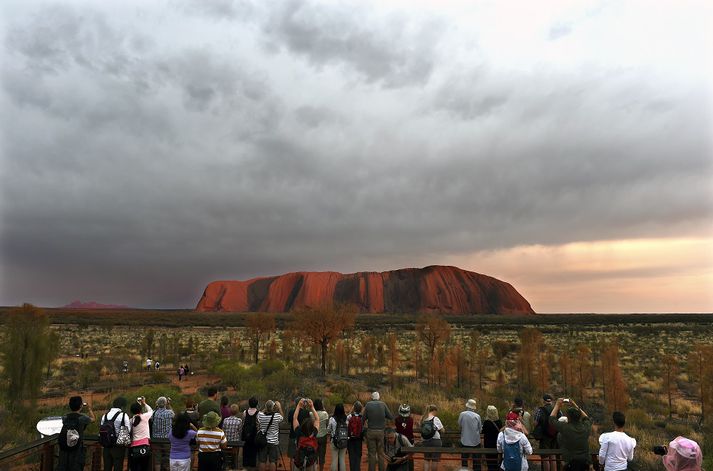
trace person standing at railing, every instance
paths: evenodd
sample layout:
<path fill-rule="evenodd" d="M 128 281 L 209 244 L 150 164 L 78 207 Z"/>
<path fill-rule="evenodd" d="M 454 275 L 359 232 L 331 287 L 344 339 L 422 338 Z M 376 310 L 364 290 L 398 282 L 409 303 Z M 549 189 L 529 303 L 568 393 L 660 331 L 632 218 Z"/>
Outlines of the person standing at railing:
<path fill-rule="evenodd" d="M 318 445 L 317 455 L 319 471 L 323 471 L 326 461 L 326 452 L 328 445 L 328 432 L 329 416 L 324 407 L 322 399 L 318 398 L 314 400 L 315 409 L 319 420 L 319 429 L 316 436 Z"/>
<path fill-rule="evenodd" d="M 175 415 L 174 411 L 170 408 L 170 399 L 162 396 L 156 400 L 156 409 L 152 417 L 151 438 L 156 439 L 168 440 L 172 425 Z M 159 444 L 155 444 L 153 449 L 155 453 L 154 466 L 156 471 L 169 471 L 169 445 L 164 443 Z"/>
<path fill-rule="evenodd" d="M 589 467 L 591 463 L 591 457 L 589 449 L 589 438 L 592 428 L 592 424 L 590 419 L 586 413 L 572 400 L 559 398 L 556 403 L 550 415 L 549 420 L 550 424 L 556 428 L 558 432 L 558 438 L 563 460 L 565 464 L 564 471 L 589 471 Z M 567 420 L 566 422 L 560 421 L 558 417 L 559 412 L 564 404 L 569 406 L 565 413 Z"/>
<path fill-rule="evenodd" d="M 136 402 L 131 405 L 130 411 L 132 414 L 132 441 L 129 453 L 130 454 L 129 465 L 130 471 L 149 471 L 151 463 L 150 433 L 149 422 L 153 415 L 153 410 L 146 402 L 144 397 L 139 397 Z"/>
<path fill-rule="evenodd" d="M 57 471 L 80 471 L 84 468 L 85 458 L 85 450 L 83 444 L 84 431 L 89 424 L 95 421 L 95 416 L 91 407 L 84 403 L 80 396 L 73 396 L 68 400 L 68 405 L 71 412 L 62 418 L 63 425 L 58 438 L 59 454 Z M 88 407 L 86 415 L 79 412 L 85 407 Z"/>
<path fill-rule="evenodd" d="M 198 447 L 198 471 L 218 471 L 222 470 L 223 462 L 223 455 L 222 450 L 227 447 L 227 441 L 224 431 L 218 427 L 221 420 L 220 415 L 214 411 L 209 411 L 203 418 L 203 426 L 197 431 L 196 440 Z"/>
<path fill-rule="evenodd" d="M 527 456 L 532 454 L 532 446 L 524 433 L 520 431 L 519 420 L 507 420 L 505 427 L 499 434 L 497 440 L 497 451 L 502 454 L 502 462 L 500 468 L 505 471 L 525 471 L 529 469 Z"/>
<path fill-rule="evenodd" d="M 222 429 L 224 430 L 228 442 L 236 442 L 240 440 L 242 425 L 242 419 L 240 416 L 240 410 L 238 404 L 233 403 L 229 408 L 230 415 L 223 419 Z M 226 466 L 230 469 L 237 469 L 238 467 L 239 448 L 235 447 L 230 449 L 226 454 Z"/>
<path fill-rule="evenodd" d="M 349 460 L 349 471 L 360 471 L 363 447 L 363 441 L 365 429 L 364 426 L 364 420 L 362 415 L 363 407 L 360 401 L 357 400 L 353 405 L 351 413 L 347 417 L 347 423 L 349 431 L 349 439 L 347 447 Z"/>
<path fill-rule="evenodd" d="M 379 392 L 372 392 L 372 400 L 365 405 L 364 412 L 364 417 L 367 427 L 366 435 L 368 459 L 368 467 L 369 471 L 375 471 L 378 463 L 378 471 L 385 471 L 384 440 L 384 432 L 387 420 L 393 420 L 393 416 L 387 405 L 381 400 Z"/>
<path fill-rule="evenodd" d="M 124 427 L 130 433 L 131 429 L 131 425 L 129 417 L 124 411 L 128 402 L 124 397 L 117 397 L 113 402 L 112 407 L 101 419 L 100 426 L 114 418 L 114 428 L 116 434 Z M 127 450 L 126 446 L 116 446 L 106 447 L 103 450 L 104 471 L 123 471 L 125 458 L 127 454 Z"/>
<path fill-rule="evenodd" d="M 465 405 L 466 410 L 460 413 L 458 420 L 458 424 L 460 429 L 460 443 L 462 448 L 478 448 L 481 444 L 482 423 L 480 415 L 476 412 L 477 404 L 475 399 L 469 399 Z M 468 468 L 469 461 L 471 462 L 473 471 L 475 471 L 479 460 L 475 455 L 461 454 L 462 464 L 462 468 Z"/>
<path fill-rule="evenodd" d="M 333 416 L 328 419 L 327 433 L 329 438 L 331 454 L 331 464 L 330 471 L 346 471 L 346 467 L 345 460 L 349 436 L 347 418 L 343 403 L 335 404 Z"/>
<path fill-rule="evenodd" d="M 496 449 L 498 436 L 503 426 L 502 422 L 499 418 L 499 414 L 497 408 L 492 405 L 487 405 L 485 420 L 483 424 L 483 446 L 487 449 Z M 497 455 L 486 455 L 486 460 L 488 471 L 497 471 L 498 467 L 498 459 Z"/>
<path fill-rule="evenodd" d="M 395 427 L 397 433 L 402 435 L 407 438 L 410 443 L 415 443 L 413 426 L 414 424 L 413 418 L 411 415 L 411 407 L 407 404 L 402 404 L 399 408 L 399 416 L 394 419 Z M 414 471 L 414 463 L 413 458 L 407 461 L 409 471 Z"/>
<path fill-rule="evenodd" d="M 184 412 L 178 415 L 169 435 L 169 440 L 171 445 L 170 454 L 170 467 L 171 471 L 190 471 L 191 467 L 191 458 L 192 452 L 190 442 L 196 438 L 197 432 L 194 427 L 188 414 Z"/>
<path fill-rule="evenodd" d="M 420 446 L 427 447 L 442 447 L 441 433 L 445 431 L 442 422 L 437 416 L 438 409 L 436 405 L 432 404 L 427 406 L 426 411 L 426 416 L 421 419 L 421 435 L 423 440 Z M 424 453 L 424 462 L 423 467 L 424 471 L 437 471 L 440 458 L 440 453 Z"/>
<path fill-rule="evenodd" d="M 616 429 L 612 432 L 606 433 L 602 433 L 599 438 L 600 448 L 598 456 L 599 464 L 603 466 L 603 471 L 627 471 L 628 463 L 633 460 L 636 444 L 636 440 L 625 433 L 624 428 L 626 421 L 625 416 L 622 412 L 616 411 L 611 415 Z"/>

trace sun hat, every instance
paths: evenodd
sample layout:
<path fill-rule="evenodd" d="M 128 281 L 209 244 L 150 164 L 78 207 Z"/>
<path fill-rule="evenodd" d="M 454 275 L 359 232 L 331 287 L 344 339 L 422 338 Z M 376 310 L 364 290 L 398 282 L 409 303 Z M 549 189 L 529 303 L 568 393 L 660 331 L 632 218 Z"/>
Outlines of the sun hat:
<path fill-rule="evenodd" d="M 411 412 L 410 405 L 406 404 L 401 404 L 399 408 L 399 414 L 403 417 L 409 417 Z"/>
<path fill-rule="evenodd" d="M 210 411 L 204 416 L 202 420 L 203 424 L 206 428 L 214 428 L 218 426 L 221 420 L 220 416 L 214 411 Z"/>
<path fill-rule="evenodd" d="M 468 409 L 474 410 L 478 407 L 477 406 L 476 400 L 471 398 L 466 402 L 465 407 Z"/>
<path fill-rule="evenodd" d="M 379 392 L 375 392 L 377 391 L 373 392 L 371 396 L 372 400 L 378 400 L 380 399 L 380 395 Z"/>

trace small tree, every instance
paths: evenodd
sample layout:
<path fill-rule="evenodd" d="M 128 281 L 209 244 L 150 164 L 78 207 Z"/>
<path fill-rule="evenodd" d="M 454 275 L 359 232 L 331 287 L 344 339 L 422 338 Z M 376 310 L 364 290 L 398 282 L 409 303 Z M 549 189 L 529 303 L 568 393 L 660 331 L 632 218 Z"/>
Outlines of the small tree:
<path fill-rule="evenodd" d="M 388 333 L 388 353 L 389 357 L 388 360 L 389 372 L 391 388 L 395 388 L 395 382 L 396 372 L 398 368 L 400 363 L 398 347 L 398 336 L 393 332 Z"/>
<path fill-rule="evenodd" d="M 254 363 L 257 364 L 259 360 L 260 345 L 264 342 L 267 342 L 276 329 L 275 314 L 257 313 L 250 315 L 247 320 L 246 325 L 247 330 L 252 346 Z"/>
<path fill-rule="evenodd" d="M 5 339 L 0 349 L 0 354 L 6 386 L 5 396 L 9 410 L 18 410 L 25 400 L 29 400 L 32 405 L 35 401 L 42 385 L 42 376 L 53 353 L 49 350 L 52 343 L 48 318 L 44 312 L 30 304 L 23 304 L 22 307 L 13 309 L 8 313 L 5 328 Z"/>
<path fill-rule="evenodd" d="M 451 331 L 451 326 L 447 321 L 437 314 L 430 313 L 419 316 L 416 326 L 416 331 L 419 338 L 423 342 L 427 349 L 431 358 L 433 358 L 436 348 L 439 344 L 447 342 L 450 337 Z"/>
<path fill-rule="evenodd" d="M 671 418 L 673 414 L 673 407 L 672 400 L 673 394 L 676 388 L 676 376 L 679 370 L 678 358 L 674 355 L 670 354 L 664 354 L 661 359 L 658 365 L 658 370 L 662 380 L 662 391 L 667 395 L 668 409 L 668 414 Z"/>
<path fill-rule="evenodd" d="M 307 339 L 315 345 L 319 346 L 320 350 L 322 375 L 326 374 L 326 358 L 329 345 L 344 332 L 352 329 L 355 324 L 356 315 L 355 311 L 351 306 L 343 305 L 338 305 L 332 308 L 321 308 L 315 309 L 305 308 L 294 312 L 294 318 L 291 324 L 291 329 L 301 334 L 303 338 Z"/>
<path fill-rule="evenodd" d="M 604 398 L 609 411 L 626 411 L 628 404 L 628 394 L 627 387 L 623 379 L 620 365 L 618 345 L 615 342 L 606 346 L 602 352 L 601 356 L 601 360 L 603 384 L 605 394 Z"/>

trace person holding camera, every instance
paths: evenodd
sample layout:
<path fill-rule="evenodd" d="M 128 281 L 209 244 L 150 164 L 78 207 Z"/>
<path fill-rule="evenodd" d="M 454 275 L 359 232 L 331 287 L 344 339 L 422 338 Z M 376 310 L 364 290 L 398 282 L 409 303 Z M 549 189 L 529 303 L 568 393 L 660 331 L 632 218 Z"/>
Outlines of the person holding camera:
<path fill-rule="evenodd" d="M 283 420 L 283 413 L 281 405 L 279 401 L 268 400 L 265 404 L 264 411 L 258 412 L 258 429 L 266 438 L 266 446 L 258 449 L 258 458 L 260 471 L 276 471 L 277 463 L 280 454 L 279 447 L 279 425 Z"/>
<path fill-rule="evenodd" d="M 131 423 L 132 429 L 132 440 L 129 455 L 129 465 L 130 471 L 149 471 L 151 463 L 150 433 L 149 422 L 153 415 L 153 410 L 146 402 L 145 397 L 142 396 L 137 398 L 137 402 L 133 403 L 130 408 L 132 415 L 132 419 Z"/>
<path fill-rule="evenodd" d="M 663 464 L 667 471 L 702 471 L 702 454 L 700 446 L 693 440 L 679 436 L 670 442 L 668 446 L 653 446 L 653 452 L 658 455 L 661 455 Z"/>
<path fill-rule="evenodd" d="M 628 435 L 624 432 L 625 420 L 625 415 L 621 412 L 617 411 L 613 413 L 612 418 L 615 425 L 615 431 L 601 434 L 599 438 L 600 448 L 598 455 L 598 460 L 604 471 L 626 471 L 628 467 L 628 462 L 632 461 L 634 456 L 634 450 L 636 446 L 636 440 Z"/>
<path fill-rule="evenodd" d="M 152 417 L 151 438 L 156 439 L 168 440 L 175 414 L 170 405 L 170 398 L 162 396 L 156 400 L 156 408 Z M 170 446 L 165 442 L 160 444 L 155 444 L 154 449 L 156 456 L 154 460 L 156 471 L 169 471 L 170 465 L 169 459 L 170 451 Z"/>
<path fill-rule="evenodd" d="M 588 471 L 591 463 L 588 440 L 592 429 L 592 423 L 588 416 L 573 400 L 569 399 L 559 398 L 556 403 L 549 417 L 549 423 L 557 430 L 560 448 L 562 453 L 562 457 L 565 463 L 564 471 Z M 564 406 L 568 407 L 565 413 L 567 419 L 566 423 L 558 419 L 559 410 Z"/>
<path fill-rule="evenodd" d="M 59 453 L 57 471 L 80 471 L 84 468 L 85 460 L 85 450 L 83 443 L 84 431 L 89 424 L 95 421 L 95 416 L 91 406 L 83 402 L 81 396 L 73 396 L 68 400 L 68 405 L 71 412 L 62 418 L 62 428 L 58 437 Z M 81 413 L 83 408 L 87 408 L 87 415 Z"/>

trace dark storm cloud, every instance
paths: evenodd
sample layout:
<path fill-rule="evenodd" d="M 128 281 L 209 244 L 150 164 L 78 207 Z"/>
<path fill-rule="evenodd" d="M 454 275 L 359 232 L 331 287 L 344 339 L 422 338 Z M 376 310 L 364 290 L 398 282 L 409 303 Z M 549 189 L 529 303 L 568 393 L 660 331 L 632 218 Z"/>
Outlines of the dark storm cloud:
<path fill-rule="evenodd" d="M 52 6 L 14 15 L 6 30 L 2 71 L 2 239 L 3 303 L 35 302 L 58 305 L 77 297 L 142 306 L 191 306 L 207 281 L 278 273 L 301 269 L 384 269 L 438 260 L 445 255 L 530 244 L 700 233 L 711 217 L 710 112 L 707 93 L 694 82 L 672 87 L 669 81 L 648 80 L 644 70 L 614 70 L 593 66 L 572 69 L 504 70 L 476 52 L 471 61 L 451 61 L 450 55 L 465 54 L 440 19 L 411 18 L 405 13 L 384 14 L 353 4 L 282 3 L 272 6 L 234 2 L 178 2 L 189 9 L 137 20 L 93 7 Z"/>

